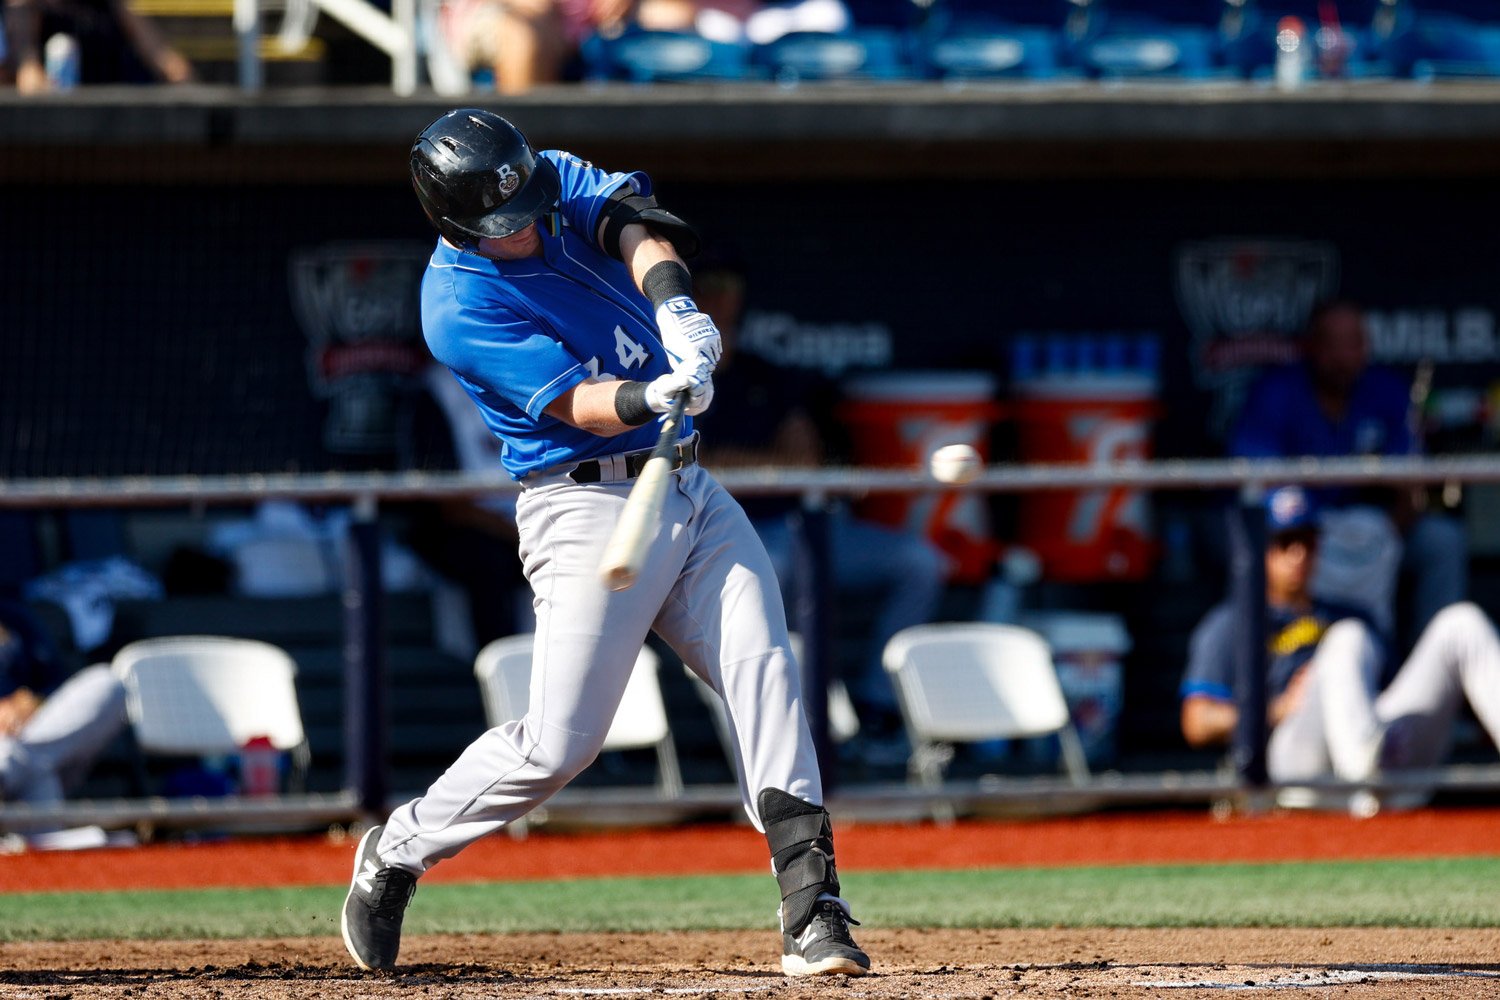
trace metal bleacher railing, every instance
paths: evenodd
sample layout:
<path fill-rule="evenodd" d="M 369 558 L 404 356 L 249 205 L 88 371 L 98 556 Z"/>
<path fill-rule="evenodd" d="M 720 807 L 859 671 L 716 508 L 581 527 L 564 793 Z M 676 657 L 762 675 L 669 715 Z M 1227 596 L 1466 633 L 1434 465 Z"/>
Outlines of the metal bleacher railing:
<path fill-rule="evenodd" d="M 310 36 L 319 13 L 325 13 L 391 58 L 392 65 L 392 90 L 396 95 L 409 96 L 417 90 L 419 74 L 418 0 L 391 0 L 389 13 L 366 0 L 287 0 L 278 39 L 285 48 L 294 48 Z M 247 92 L 259 91 L 265 85 L 262 58 L 261 17 L 265 0 L 233 0 L 232 21 L 237 47 L 238 87 Z"/>
<path fill-rule="evenodd" d="M 365 720 L 384 718 L 387 702 L 383 665 L 378 512 L 382 502 L 469 498 L 516 491 L 517 485 L 499 474 L 445 473 L 296 474 L 0 480 L 0 509 L 141 508 L 190 504 L 199 507 L 279 499 L 318 503 L 349 503 L 353 511 L 344 610 L 344 782 L 336 793 L 289 795 L 270 799 L 73 801 L 47 810 L 0 803 L 0 830 L 26 829 L 49 823 L 228 827 L 272 823 L 340 822 L 378 814 L 390 803 L 386 733 Z M 992 465 L 971 484 L 945 487 L 915 469 L 727 470 L 715 474 L 735 496 L 798 495 L 815 537 L 818 514 L 830 498 L 885 493 L 929 493 L 956 489 L 995 493 L 1119 487 L 1156 491 L 1218 490 L 1238 492 L 1250 539 L 1255 539 L 1263 491 L 1274 484 L 1410 486 L 1500 483 L 1500 456 L 1262 460 L 1158 460 L 1096 465 Z M 1231 756 L 1234 770 L 1143 774 L 1095 773 L 1083 784 L 1061 777 L 949 780 L 937 787 L 900 783 L 831 788 L 829 804 L 847 813 L 886 818 L 968 812 L 1009 802 L 1032 810 L 1089 808 L 1112 804 L 1233 803 L 1253 809 L 1273 801 L 1278 791 L 1264 775 L 1264 731 L 1242 731 Z M 737 810 L 737 789 L 691 785 L 667 803 L 656 788 L 619 788 L 566 791 L 547 806 L 551 816 L 598 819 L 607 814 L 644 818 Z M 1454 765 L 1353 785 L 1333 781 L 1298 784 L 1314 791 L 1402 790 L 1419 787 L 1471 792 L 1500 792 L 1500 766 Z M 827 750 L 827 706 L 820 696 L 829 643 L 815 612 L 804 647 L 808 715 L 823 752 Z M 1244 667 L 1263 678 L 1264 669 L 1251 663 Z"/>

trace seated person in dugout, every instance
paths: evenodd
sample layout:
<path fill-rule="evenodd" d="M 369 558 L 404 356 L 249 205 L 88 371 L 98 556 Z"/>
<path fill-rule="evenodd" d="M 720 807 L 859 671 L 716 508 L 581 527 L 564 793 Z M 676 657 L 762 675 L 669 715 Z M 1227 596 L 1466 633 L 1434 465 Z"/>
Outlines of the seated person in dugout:
<path fill-rule="evenodd" d="M 1268 542 L 1265 554 L 1268 723 L 1271 729 L 1267 751 L 1268 776 L 1278 784 L 1310 780 L 1377 781 L 1383 772 L 1436 767 L 1451 748 L 1454 721 L 1465 697 L 1492 740 L 1500 746 L 1500 639 L 1487 615 L 1472 602 L 1453 603 L 1436 614 L 1388 684 L 1380 686 L 1388 655 L 1386 640 L 1357 612 L 1312 597 L 1308 586 L 1315 570 L 1319 542 L 1318 515 L 1307 492 L 1290 485 L 1271 492 L 1266 501 Z M 1194 631 L 1190 643 L 1190 659 L 1182 684 L 1181 731 L 1194 748 L 1227 745 L 1240 718 L 1234 696 L 1236 624 L 1228 601 L 1212 610 Z"/>
<path fill-rule="evenodd" d="M 1331 301 L 1315 308 L 1302 341 L 1301 361 L 1266 371 L 1251 387 L 1230 443 L 1231 455 L 1251 458 L 1387 456 L 1417 456 L 1423 449 L 1413 412 L 1413 388 L 1409 380 L 1373 363 L 1365 311 L 1348 301 Z M 1424 492 L 1407 488 L 1360 488 L 1325 486 L 1309 491 L 1319 506 L 1322 546 L 1313 591 L 1365 610 L 1378 628 L 1396 635 L 1405 650 L 1440 610 L 1467 596 L 1468 544 L 1465 529 L 1456 517 L 1427 507 Z M 1397 615 L 1398 579 L 1410 583 L 1404 615 Z"/>
<path fill-rule="evenodd" d="M 24 802 L 38 807 L 60 804 L 67 789 L 81 780 L 100 753 L 127 724 L 125 690 L 107 664 L 95 664 L 68 675 L 49 638 L 21 604 L 0 599 L 0 802 Z"/>

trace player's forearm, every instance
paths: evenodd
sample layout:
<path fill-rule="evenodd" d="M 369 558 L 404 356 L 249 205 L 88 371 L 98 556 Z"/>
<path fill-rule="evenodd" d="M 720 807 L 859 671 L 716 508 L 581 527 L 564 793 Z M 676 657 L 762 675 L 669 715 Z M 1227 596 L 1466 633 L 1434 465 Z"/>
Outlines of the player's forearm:
<path fill-rule="evenodd" d="M 670 240 L 638 222 L 625 227 L 621 232 L 620 243 L 621 254 L 638 289 L 646 293 L 644 285 L 646 273 L 657 264 L 667 261 L 684 264 Z"/>
<path fill-rule="evenodd" d="M 4 698 L 0 698 L 0 735 L 13 736 L 18 735 L 21 729 L 37 710 L 41 703 L 41 698 L 28 688 L 21 687 Z"/>
<path fill-rule="evenodd" d="M 584 382 L 563 395 L 545 409 L 548 414 L 574 427 L 599 436 L 612 437 L 633 429 L 637 425 L 627 424 L 619 416 L 615 399 L 621 387 L 628 383 L 620 381 Z"/>
<path fill-rule="evenodd" d="M 1184 701 L 1181 712 L 1181 728 L 1186 742 L 1191 746 L 1197 748 L 1220 746 L 1228 743 L 1237 725 L 1238 719 L 1238 709 L 1233 704 L 1212 699 L 1199 697 L 1190 697 Z"/>

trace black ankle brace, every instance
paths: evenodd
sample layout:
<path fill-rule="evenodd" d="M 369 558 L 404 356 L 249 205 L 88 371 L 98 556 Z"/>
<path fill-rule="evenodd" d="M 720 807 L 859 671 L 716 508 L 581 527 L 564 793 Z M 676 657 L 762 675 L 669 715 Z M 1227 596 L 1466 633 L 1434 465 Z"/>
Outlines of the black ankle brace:
<path fill-rule="evenodd" d="M 821 894 L 841 895 L 834 860 L 831 824 L 827 811 L 774 788 L 766 788 L 759 793 L 757 805 L 772 856 L 773 866 L 782 896 L 781 920 L 784 930 L 793 934 L 801 933 L 811 918 L 814 904 Z"/>

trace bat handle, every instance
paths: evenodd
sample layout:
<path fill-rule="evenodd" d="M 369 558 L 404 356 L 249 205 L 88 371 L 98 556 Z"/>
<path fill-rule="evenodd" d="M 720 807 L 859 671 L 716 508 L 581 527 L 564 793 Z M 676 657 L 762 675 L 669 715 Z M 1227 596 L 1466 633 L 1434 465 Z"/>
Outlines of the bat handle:
<path fill-rule="evenodd" d="M 651 455 L 651 459 L 670 457 L 677 445 L 680 435 L 680 428 L 690 390 L 684 389 L 674 395 L 662 424 L 660 435 Z"/>

